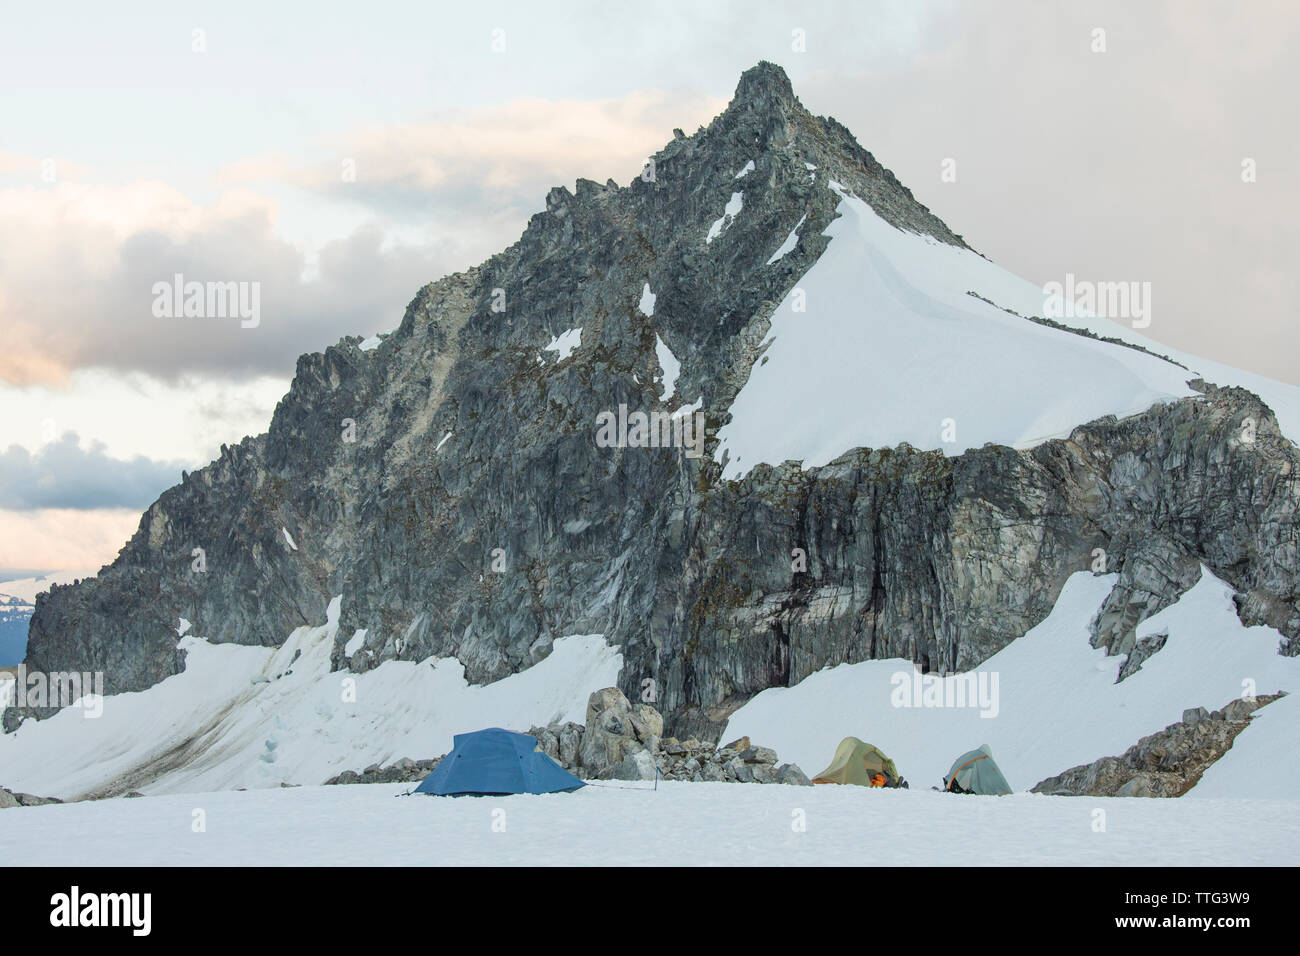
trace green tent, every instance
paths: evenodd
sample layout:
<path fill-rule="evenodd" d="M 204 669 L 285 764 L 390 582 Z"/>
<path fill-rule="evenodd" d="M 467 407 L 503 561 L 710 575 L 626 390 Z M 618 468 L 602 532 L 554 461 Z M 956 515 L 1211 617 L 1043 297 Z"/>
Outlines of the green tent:
<path fill-rule="evenodd" d="M 884 774 L 887 786 L 897 786 L 901 779 L 893 761 L 877 748 L 855 737 L 850 736 L 843 739 L 837 748 L 831 765 L 811 779 L 814 784 L 848 784 L 871 787 L 871 778 L 877 774 Z"/>
<path fill-rule="evenodd" d="M 1013 792 L 1010 786 L 994 760 L 990 748 L 986 745 L 982 745 L 977 749 L 963 754 L 953 764 L 944 780 L 945 790 L 953 792 L 986 795 L 1005 795 Z"/>

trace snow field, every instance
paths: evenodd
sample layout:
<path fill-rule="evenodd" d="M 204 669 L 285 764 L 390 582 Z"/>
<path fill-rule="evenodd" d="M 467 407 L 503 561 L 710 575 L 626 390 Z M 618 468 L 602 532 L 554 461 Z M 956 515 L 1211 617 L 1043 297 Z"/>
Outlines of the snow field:
<path fill-rule="evenodd" d="M 403 785 L 362 785 L 160 796 L 0 811 L 0 856 L 8 860 L 67 866 L 426 865 L 1021 865 L 1290 865 L 1300 845 L 1294 801 L 1088 799 L 1038 796 L 968 797 L 923 791 L 885 791 L 850 787 L 661 783 L 658 790 L 591 786 L 571 794 L 474 798 L 400 797 Z M 195 832 L 196 810 L 201 810 L 205 832 Z"/>

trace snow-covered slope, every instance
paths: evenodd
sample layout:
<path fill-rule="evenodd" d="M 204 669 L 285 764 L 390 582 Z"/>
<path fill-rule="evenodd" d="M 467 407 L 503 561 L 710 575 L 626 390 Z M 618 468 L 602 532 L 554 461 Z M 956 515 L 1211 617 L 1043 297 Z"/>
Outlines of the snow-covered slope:
<path fill-rule="evenodd" d="M 1198 783 L 1186 796 L 1202 799 L 1246 795 L 1295 801 L 1300 793 L 1300 765 L 1295 758 L 1300 751 L 1297 740 L 1300 735 L 1300 693 L 1292 693 L 1255 712 L 1248 729 L 1237 737 L 1231 749 L 1208 769 Z"/>
<path fill-rule="evenodd" d="M 1300 846 L 1294 801 L 1079 799 L 1023 794 L 1000 798 L 963 797 L 926 791 L 891 791 L 846 787 L 663 783 L 654 791 L 649 783 L 587 787 L 574 793 L 480 798 L 395 797 L 409 785 L 342 786 L 176 795 L 0 810 L 0 859 L 66 866 L 202 865 L 211 866 L 286 865 L 375 866 L 409 865 L 763 865 L 1041 865 L 1046 866 L 1291 865 Z"/>
<path fill-rule="evenodd" d="M 965 681 L 983 681 L 984 697 L 968 693 L 969 707 L 930 706 L 926 689 L 911 689 L 917 674 L 906 660 L 877 660 L 825 669 L 793 687 L 765 690 L 733 715 L 722 739 L 748 735 L 812 774 L 828 762 L 842 736 L 857 735 L 882 747 L 916 786 L 936 784 L 959 753 L 988 742 L 1012 785 L 1021 790 L 1072 766 L 1122 752 L 1142 737 L 1178 720 L 1187 707 L 1217 708 L 1245 692 L 1293 694 L 1262 710 L 1225 759 L 1192 793 L 1217 797 L 1293 795 L 1295 770 L 1275 755 L 1291 748 L 1295 723 L 1288 716 L 1300 694 L 1300 661 L 1277 655 L 1278 633 L 1268 627 L 1243 628 L 1224 583 L 1204 570 L 1200 581 L 1175 604 L 1139 625 L 1138 636 L 1167 633 L 1166 645 L 1123 683 L 1114 683 L 1123 659 L 1088 646 L 1088 623 L 1114 584 L 1115 575 L 1076 574 L 1067 582 L 1051 616 L 969 675 L 933 679 L 941 694 Z M 517 728 L 560 720 L 582 721 L 589 692 L 616 683 L 622 657 L 597 634 L 559 639 L 551 656 L 529 669 L 485 687 L 468 686 L 456 661 L 388 662 L 362 675 L 328 670 L 337 623 L 297 630 L 278 650 L 211 643 L 185 636 L 186 670 L 146 691 L 109 697 L 98 720 L 74 708 L 0 738 L 0 762 L 9 788 L 63 798 L 97 795 L 109 787 L 161 793 L 318 783 L 344 769 L 445 753 L 455 733 L 492 724 Z"/>
<path fill-rule="evenodd" d="M 937 786 L 957 755 L 987 742 L 1012 787 L 1022 791 L 1050 776 L 1104 756 L 1121 754 L 1142 737 L 1181 719 L 1183 709 L 1198 706 L 1216 710 L 1246 692 L 1300 691 L 1300 660 L 1278 656 L 1279 633 L 1269 627 L 1244 628 L 1236 614 L 1229 587 L 1203 569 L 1201 580 L 1174 604 L 1138 625 L 1138 637 L 1167 632 L 1166 645 L 1123 682 L 1115 683 L 1123 658 L 1089 646 L 1088 624 L 1115 583 L 1115 575 L 1075 574 L 1068 580 L 1049 618 L 978 667 L 992 693 L 990 707 L 896 706 L 902 680 L 916 677 L 909 661 L 879 660 L 823 669 L 793 687 L 765 690 L 731 716 L 723 740 L 748 735 L 814 774 L 828 764 L 840 739 L 851 734 L 873 743 L 890 755 L 913 786 Z M 1282 774 L 1294 779 L 1294 769 L 1278 760 L 1254 760 L 1250 774 L 1211 778 L 1214 796 L 1285 795 Z M 1295 739 L 1294 723 L 1282 718 L 1245 730 L 1232 752 L 1261 728 L 1275 748 Z M 948 686 L 971 678 L 960 675 L 942 679 Z"/>
<path fill-rule="evenodd" d="M 893 227 L 863 201 L 832 181 L 828 184 L 841 198 L 837 217 L 825 231 L 830 245 L 777 308 L 767 340 L 769 346 L 730 408 L 734 418 L 719 431 L 718 461 L 727 453 L 726 477 L 740 477 L 757 464 L 799 460 L 807 467 L 825 464 L 854 447 L 892 447 L 902 442 L 955 455 L 990 442 L 1024 448 L 1071 432 L 1076 426 L 1106 415 L 1126 416 L 1146 410 L 1154 403 L 1195 394 L 1186 383 L 1199 375 L 1216 384 L 1250 387 L 1273 408 L 1287 437 L 1300 438 L 1300 389 L 1173 352 L 1116 321 L 1092 316 L 1060 320 L 1065 324 L 1127 341 L 1183 362 L 1187 369 L 1153 355 L 1040 325 L 1019 316 L 1041 316 L 1050 311 L 1044 289 L 1011 274 L 973 252 Z"/>
<path fill-rule="evenodd" d="M 423 759 L 450 751 L 453 734 L 495 725 L 518 729 L 559 720 L 583 721 L 590 692 L 615 683 L 622 657 L 597 634 L 556 639 L 552 654 L 531 668 L 487 686 L 468 686 L 460 663 L 444 659 L 416 663 L 391 661 L 363 674 L 329 671 L 329 659 L 337 627 L 339 600 L 334 600 L 327 625 L 297 629 L 279 649 L 208 643 L 195 637 L 183 637 L 179 646 L 187 654 L 186 670 L 143 692 L 108 696 L 99 719 L 87 718 L 80 709 L 67 709 L 44 721 L 28 721 L 12 734 L 0 735 L 0 766 L 6 788 L 64 799 L 96 794 L 109 786 L 158 793 L 320 783 L 339 772 L 405 757 Z"/>

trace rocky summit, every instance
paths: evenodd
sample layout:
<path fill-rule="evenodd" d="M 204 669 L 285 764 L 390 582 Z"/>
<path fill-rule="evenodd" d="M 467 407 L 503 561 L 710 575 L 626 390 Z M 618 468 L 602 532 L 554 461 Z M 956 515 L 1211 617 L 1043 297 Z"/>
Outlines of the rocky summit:
<path fill-rule="evenodd" d="M 1037 399 L 1016 399 L 1017 375 L 969 367 L 971 386 L 951 400 L 955 429 L 978 402 L 1002 401 L 1035 440 L 946 447 L 941 432 L 864 448 L 853 423 L 886 423 L 944 384 L 944 371 L 917 367 L 910 396 L 864 370 L 868 359 L 913 369 L 915 356 L 888 351 L 912 326 L 891 319 L 874 334 L 879 350 L 821 349 L 790 375 L 791 321 L 814 331 L 829 298 L 811 278 L 822 266 L 869 272 L 910 309 L 930 308 L 911 278 L 879 259 L 834 263 L 850 214 L 954 265 L 993 268 L 924 206 L 839 123 L 807 112 L 780 68 L 764 62 L 743 74 L 731 105 L 706 128 L 673 138 L 626 186 L 585 180 L 552 190 L 517 242 L 477 267 L 420 288 L 395 330 L 372 341 L 354 337 L 303 357 L 266 434 L 245 439 L 159 497 L 115 561 L 93 578 L 43 594 L 31 620 L 27 665 L 35 671 L 104 671 L 107 694 L 145 689 L 185 668 L 176 622 L 210 642 L 279 646 L 297 627 L 323 624 L 332 598 L 343 598 L 332 666 L 360 673 L 392 659 L 458 658 L 472 683 L 492 682 L 544 660 L 559 637 L 600 633 L 624 655 L 619 688 L 631 701 L 651 700 L 664 719 L 655 736 L 715 740 L 732 711 L 765 688 L 790 686 L 825 666 L 895 656 L 942 674 L 972 668 L 1045 619 L 1068 576 L 1090 568 L 1119 574 L 1093 629 L 1095 644 L 1127 657 L 1125 678 L 1160 650 L 1158 639 L 1136 640 L 1136 626 L 1193 586 L 1203 565 L 1235 589 L 1242 621 L 1278 628 L 1284 655 L 1300 654 L 1300 455 L 1257 394 L 1060 324 L 1046 325 L 981 287 L 942 314 L 956 334 L 999 336 L 1176 382 L 1179 390 L 1135 390 L 1142 404 L 1033 432 Z M 743 416 L 737 396 L 759 386 L 812 403 L 798 427 L 829 429 L 831 459 L 738 461 L 724 438 L 741 423 L 761 437 L 766 419 Z M 861 361 L 863 402 L 820 393 L 822 364 L 852 371 Z M 835 308 L 862 323 L 885 314 L 851 296 Z M 6 728 L 51 706 L 5 710 Z M 1039 360 L 1023 360 L 1024 376 L 1042 372 Z"/>

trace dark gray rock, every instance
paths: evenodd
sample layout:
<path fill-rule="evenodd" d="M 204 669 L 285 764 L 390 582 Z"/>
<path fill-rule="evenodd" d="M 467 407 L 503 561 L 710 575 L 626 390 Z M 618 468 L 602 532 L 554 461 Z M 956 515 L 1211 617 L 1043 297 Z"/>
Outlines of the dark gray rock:
<path fill-rule="evenodd" d="M 325 785 L 343 785 L 412 782 L 420 782 L 436 767 L 442 758 L 415 760 L 408 758 L 402 758 L 387 766 L 372 764 L 361 772 L 346 770 L 325 781 Z"/>
<path fill-rule="evenodd" d="M 707 782 L 726 782 L 727 778 L 724 767 L 714 762 L 710 761 L 703 764 L 698 775 L 700 781 Z"/>
<path fill-rule="evenodd" d="M 778 757 L 775 751 L 769 748 L 750 746 L 742 750 L 739 755 L 740 759 L 749 764 L 763 764 L 776 765 Z"/>
<path fill-rule="evenodd" d="M 809 778 L 802 771 L 798 766 L 791 764 L 784 764 L 777 768 L 778 782 L 786 785 L 805 786 L 813 786 Z"/>
<path fill-rule="evenodd" d="M 657 776 L 656 762 L 648 749 L 644 749 L 632 751 L 626 751 L 619 763 L 602 771 L 599 775 L 601 779 L 636 780 L 654 780 Z"/>
<path fill-rule="evenodd" d="M 537 739 L 537 749 L 559 762 L 559 753 L 558 736 L 547 728 L 543 727 L 534 727 L 529 729 L 527 733 Z"/>
<path fill-rule="evenodd" d="M 1110 654 L 1129 654 L 1119 676 L 1120 681 L 1138 670 L 1142 662 L 1163 646 L 1164 636 L 1147 638 L 1140 650 L 1134 629 L 1142 621 L 1168 606 L 1200 579 L 1200 562 L 1185 547 L 1160 534 L 1143 535 L 1117 556 L 1119 576 L 1116 585 L 1093 621 L 1093 645 L 1106 648 Z"/>

